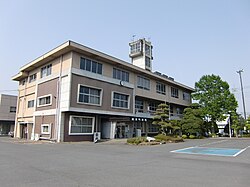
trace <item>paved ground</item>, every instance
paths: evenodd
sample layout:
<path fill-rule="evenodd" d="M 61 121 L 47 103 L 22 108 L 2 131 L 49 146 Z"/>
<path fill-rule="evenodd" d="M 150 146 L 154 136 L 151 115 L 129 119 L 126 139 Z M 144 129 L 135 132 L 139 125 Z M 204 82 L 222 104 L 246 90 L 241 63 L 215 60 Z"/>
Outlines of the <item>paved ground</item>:
<path fill-rule="evenodd" d="M 141 186 L 145 187 L 170 186 L 179 187 L 194 186 L 205 186 L 246 187 L 250 185 L 250 148 L 248 148 L 237 157 L 228 157 L 197 155 L 193 155 L 176 153 L 171 153 L 170 151 L 187 147 L 198 146 L 229 148 L 245 148 L 250 146 L 250 139 L 217 139 L 189 140 L 183 143 L 171 144 L 152 146 L 136 146 L 124 145 L 124 141 L 114 142 L 115 141 L 94 144 L 90 142 L 80 143 L 63 143 L 57 144 L 53 143 L 39 142 L 35 143 L 16 140 L 4 137 L 0 137 L 0 187 L 7 187 L 18 186 L 23 187 L 49 186 L 54 187 L 110 187 L 115 186 L 120 187 Z"/>

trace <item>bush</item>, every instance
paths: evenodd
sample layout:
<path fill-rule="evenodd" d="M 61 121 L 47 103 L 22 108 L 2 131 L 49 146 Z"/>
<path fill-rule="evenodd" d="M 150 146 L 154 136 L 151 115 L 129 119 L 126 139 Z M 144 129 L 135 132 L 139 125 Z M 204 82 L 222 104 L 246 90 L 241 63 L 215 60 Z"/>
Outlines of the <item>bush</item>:
<path fill-rule="evenodd" d="M 146 137 L 133 137 L 135 138 L 131 138 L 127 139 L 127 143 L 129 144 L 133 144 L 137 145 L 143 142 L 147 142 L 147 141 Z"/>
<path fill-rule="evenodd" d="M 166 142 L 179 142 L 183 141 L 183 139 L 179 137 L 176 137 L 168 136 L 161 134 L 159 134 L 153 138 L 157 139 L 155 140 L 158 141 L 163 142 L 161 141 Z"/>
<path fill-rule="evenodd" d="M 182 135 L 182 138 L 185 139 L 187 138 L 187 135 L 183 134 L 185 135 Z"/>
<path fill-rule="evenodd" d="M 193 135 L 190 135 L 189 138 L 191 139 L 195 139 L 197 137 Z"/>

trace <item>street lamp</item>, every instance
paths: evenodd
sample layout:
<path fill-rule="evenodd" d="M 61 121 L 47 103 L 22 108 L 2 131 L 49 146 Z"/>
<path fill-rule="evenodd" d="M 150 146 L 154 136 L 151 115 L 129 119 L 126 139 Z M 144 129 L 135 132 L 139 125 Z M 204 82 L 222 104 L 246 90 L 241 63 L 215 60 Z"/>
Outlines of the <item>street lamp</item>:
<path fill-rule="evenodd" d="M 231 138 L 232 137 L 231 130 L 231 111 L 228 111 L 229 115 L 229 137 Z"/>
<path fill-rule="evenodd" d="M 243 71 L 243 69 L 242 69 L 238 71 L 235 71 L 239 74 L 240 78 L 241 89 L 242 97 L 243 106 L 244 116 L 245 121 L 246 119 L 246 112 L 245 107 L 244 94 L 242 80 L 241 74 Z"/>

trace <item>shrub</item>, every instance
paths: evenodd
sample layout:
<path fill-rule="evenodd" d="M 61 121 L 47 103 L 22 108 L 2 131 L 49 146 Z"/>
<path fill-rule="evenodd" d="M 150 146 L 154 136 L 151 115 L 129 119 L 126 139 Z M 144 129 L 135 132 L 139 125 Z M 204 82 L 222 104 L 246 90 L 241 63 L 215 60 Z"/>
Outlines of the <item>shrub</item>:
<path fill-rule="evenodd" d="M 161 134 L 159 134 L 153 138 L 157 139 L 156 140 L 156 141 L 161 142 L 182 142 L 183 140 L 183 139 L 179 137 L 168 136 Z"/>
<path fill-rule="evenodd" d="M 185 135 L 182 135 L 182 138 L 185 139 L 187 138 L 187 135 L 183 134 Z"/>
<path fill-rule="evenodd" d="M 127 139 L 127 143 L 129 144 L 133 144 L 137 145 L 143 142 L 147 142 L 147 141 L 146 137 L 133 137 L 135 138 L 131 138 Z"/>
<path fill-rule="evenodd" d="M 154 137 L 154 138 L 159 141 L 169 141 L 171 138 L 172 137 L 161 134 L 159 134 Z"/>
<path fill-rule="evenodd" d="M 190 135 L 189 138 L 191 139 L 195 139 L 197 137 L 193 135 Z"/>

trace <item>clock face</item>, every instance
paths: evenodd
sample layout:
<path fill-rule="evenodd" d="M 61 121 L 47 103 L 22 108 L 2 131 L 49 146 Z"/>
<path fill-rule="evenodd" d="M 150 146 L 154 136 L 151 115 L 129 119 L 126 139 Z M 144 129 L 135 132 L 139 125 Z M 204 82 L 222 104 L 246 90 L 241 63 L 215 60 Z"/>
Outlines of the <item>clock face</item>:
<path fill-rule="evenodd" d="M 124 86 L 124 81 L 120 81 L 120 85 L 123 86 Z"/>

